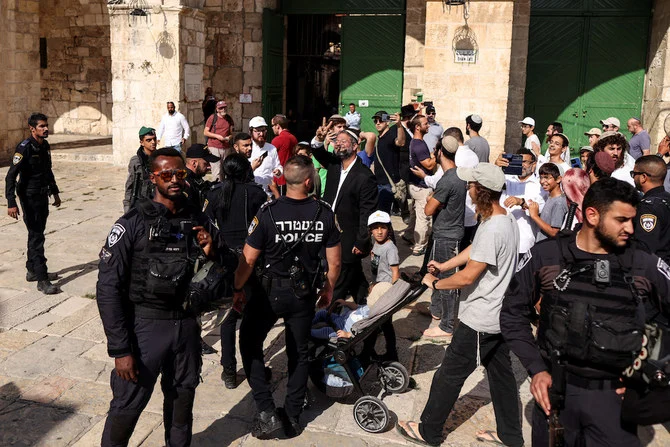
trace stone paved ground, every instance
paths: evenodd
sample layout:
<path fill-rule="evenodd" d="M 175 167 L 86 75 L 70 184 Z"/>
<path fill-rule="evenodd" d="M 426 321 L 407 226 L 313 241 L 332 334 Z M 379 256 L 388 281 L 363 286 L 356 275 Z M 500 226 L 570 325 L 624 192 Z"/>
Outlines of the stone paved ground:
<path fill-rule="evenodd" d="M 63 203 L 60 209 L 53 208 L 48 222 L 46 249 L 50 270 L 61 275 L 58 284 L 64 292 L 50 297 L 37 292 L 34 284 L 25 283 L 25 256 L 26 230 L 22 222 L 13 220 L 5 215 L 6 199 L 0 195 L 0 258 L 0 428 L 0 445 L 89 446 L 98 445 L 111 393 L 108 384 L 113 363 L 106 355 L 105 340 L 94 297 L 97 274 L 97 254 L 113 222 L 122 212 L 121 198 L 126 169 L 105 163 L 89 163 L 80 160 L 105 159 L 105 146 L 96 148 L 101 158 L 80 149 L 73 152 L 54 151 L 55 169 Z M 310 385 L 311 405 L 302 418 L 307 427 L 301 437 L 288 441 L 257 441 L 248 434 L 255 408 L 246 381 L 234 390 L 226 390 L 221 382 L 217 355 L 204 357 L 203 381 L 196 393 L 193 446 L 249 446 L 283 444 L 298 446 L 391 446 L 408 445 L 392 429 L 377 435 L 366 434 L 354 422 L 351 403 L 336 403 L 327 399 Z M 432 377 L 443 356 L 444 348 L 421 342 L 419 335 L 431 322 L 411 306 L 394 317 L 401 360 L 420 387 L 385 399 L 394 419 L 418 418 L 426 401 Z M 495 429 L 492 406 L 483 369 L 479 367 L 468 380 L 444 431 L 450 433 L 444 445 L 464 446 L 479 445 L 472 434 L 479 429 Z M 141 418 L 131 441 L 132 446 L 162 446 L 161 390 L 157 387 L 153 398 Z M 279 325 L 272 330 L 267 342 L 267 359 L 274 372 L 273 379 L 276 401 L 282 402 L 286 379 L 286 365 L 282 329 Z M 530 440 L 529 418 L 532 407 L 527 378 L 517 360 L 515 364 L 523 408 L 524 438 Z M 645 445 L 660 446 L 670 444 L 668 430 L 661 425 L 640 430 Z M 410 256 L 401 267 L 410 270 L 419 260 Z M 212 333 L 206 339 L 219 348 L 218 336 Z M 407 256 L 407 246 L 401 245 L 401 255 Z M 402 229 L 402 222 L 394 220 L 395 229 Z M 3 179 L 8 168 L 0 168 Z"/>

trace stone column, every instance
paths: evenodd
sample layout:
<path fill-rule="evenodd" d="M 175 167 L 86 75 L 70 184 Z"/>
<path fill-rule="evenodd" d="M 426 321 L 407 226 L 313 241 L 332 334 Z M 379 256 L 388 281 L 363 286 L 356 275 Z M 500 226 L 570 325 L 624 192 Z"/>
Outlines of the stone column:
<path fill-rule="evenodd" d="M 653 10 L 653 16 L 650 25 L 651 29 L 648 59 L 648 67 L 645 79 L 645 87 L 641 118 L 645 129 L 649 132 L 652 142 L 652 153 L 656 152 L 659 143 L 665 135 L 664 126 L 664 121 L 670 114 L 670 46 L 668 41 L 670 37 L 670 5 L 667 1 L 655 0 Z"/>
<path fill-rule="evenodd" d="M 202 66 L 204 62 L 204 15 L 200 9 L 184 6 L 179 0 L 166 0 L 162 6 L 160 0 L 152 0 L 145 16 L 131 15 L 127 5 L 109 5 L 112 67 L 113 123 L 113 154 L 115 164 L 126 165 L 139 146 L 138 130 L 142 126 L 158 127 L 162 116 L 167 112 L 166 103 L 173 100 L 178 111 L 185 115 L 191 126 L 203 120 L 198 115 L 202 93 Z M 200 1 L 183 1 L 198 6 Z"/>

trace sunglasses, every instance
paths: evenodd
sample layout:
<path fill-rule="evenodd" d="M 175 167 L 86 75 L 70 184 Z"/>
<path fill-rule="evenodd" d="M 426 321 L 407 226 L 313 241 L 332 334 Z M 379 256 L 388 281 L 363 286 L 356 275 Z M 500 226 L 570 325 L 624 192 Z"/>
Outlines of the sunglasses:
<path fill-rule="evenodd" d="M 171 180 L 175 175 L 178 180 L 182 180 L 186 178 L 187 174 L 187 169 L 176 169 L 172 170 L 165 170 L 152 173 L 156 176 L 160 177 L 163 181 L 167 182 Z"/>
<path fill-rule="evenodd" d="M 633 178 L 638 175 L 645 175 L 649 176 L 650 175 L 645 172 L 641 171 L 637 171 L 631 170 L 630 172 L 630 176 Z"/>

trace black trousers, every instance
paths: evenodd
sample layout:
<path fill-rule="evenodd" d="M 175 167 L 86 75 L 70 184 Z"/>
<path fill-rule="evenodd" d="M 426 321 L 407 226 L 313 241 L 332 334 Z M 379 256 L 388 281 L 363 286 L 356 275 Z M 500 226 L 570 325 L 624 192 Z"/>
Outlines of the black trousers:
<path fill-rule="evenodd" d="M 357 304 L 361 304 L 367 295 L 369 285 L 364 273 L 360 259 L 356 259 L 353 263 L 342 263 L 340 274 L 334 288 L 333 296 L 333 300 L 341 299 L 345 299 L 348 295 L 352 296 Z"/>
<path fill-rule="evenodd" d="M 49 199 L 47 195 L 38 193 L 32 194 L 28 192 L 19 196 L 20 201 L 23 214 L 23 219 L 28 231 L 26 269 L 36 274 L 38 280 L 44 280 L 48 279 L 46 262 L 47 260 L 44 253 L 45 231 L 47 219 L 49 214 L 48 201 Z"/>
<path fill-rule="evenodd" d="M 633 424 L 627 424 L 621 421 L 622 396 L 616 394 L 615 389 L 601 390 L 591 390 L 567 384 L 564 409 L 559 412 L 559 419 L 564 428 L 564 443 L 565 447 L 580 446 L 603 446 L 638 447 L 642 444 L 637 436 L 637 426 Z M 548 424 L 546 416 L 541 408 L 536 405 L 533 412 L 532 427 L 532 447 L 540 447 L 549 446 Z"/>
<path fill-rule="evenodd" d="M 240 349 L 245 373 L 259 412 L 275 409 L 272 391 L 265 375 L 265 364 L 263 350 L 263 343 L 268 333 L 279 318 L 284 319 L 286 352 L 288 357 L 288 380 L 284 408 L 289 417 L 298 417 L 301 413 L 307 388 L 308 370 L 308 339 L 314 313 L 315 299 L 299 299 L 289 286 L 281 287 L 273 286 L 268 294 L 259 284 L 251 287 L 249 300 L 244 312 L 240 329 Z"/>
<path fill-rule="evenodd" d="M 221 365 L 225 368 L 235 368 L 236 370 L 237 365 L 235 353 L 236 339 L 236 335 L 237 321 L 242 317 L 239 313 L 233 309 L 231 309 L 223 321 L 220 328 L 221 342 Z"/>
<path fill-rule="evenodd" d="M 441 445 L 444 425 L 459 395 L 465 381 L 477 366 L 477 354 L 486 369 L 497 426 L 497 433 L 503 443 L 509 446 L 523 446 L 523 441 L 519 408 L 519 395 L 510 360 L 509 349 L 500 334 L 479 333 L 461 322 L 454 331 L 451 344 L 447 347 L 443 361 L 433 377 L 428 401 L 422 413 L 419 429 L 424 440 L 433 445 Z"/>
<path fill-rule="evenodd" d="M 114 369 L 111 374 L 111 385 L 113 396 L 103 433 L 102 446 L 126 446 L 132 434 L 138 419 L 149 401 L 159 374 L 162 374 L 161 385 L 164 396 L 163 414 L 165 431 L 165 442 L 167 446 L 189 446 L 191 442 L 193 417 L 192 413 L 195 390 L 199 383 L 201 366 L 200 326 L 194 317 L 180 320 L 161 320 L 136 317 L 134 323 L 134 332 L 137 347 L 134 357 L 139 374 L 137 383 L 124 380 L 118 377 Z"/>

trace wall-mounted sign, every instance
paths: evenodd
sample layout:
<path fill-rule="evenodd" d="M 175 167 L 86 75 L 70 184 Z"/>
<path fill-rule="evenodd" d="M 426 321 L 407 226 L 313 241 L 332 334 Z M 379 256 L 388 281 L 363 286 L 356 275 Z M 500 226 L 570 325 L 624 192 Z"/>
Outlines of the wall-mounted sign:
<path fill-rule="evenodd" d="M 455 49 L 455 63 L 476 63 L 477 54 L 477 50 L 469 49 Z"/>
<path fill-rule="evenodd" d="M 358 106 L 361 107 L 368 107 L 369 105 L 369 104 L 368 100 L 359 100 L 358 102 Z"/>
<path fill-rule="evenodd" d="M 252 102 L 252 94 L 250 93 L 241 93 L 239 96 L 239 102 L 242 104 L 251 104 Z"/>

